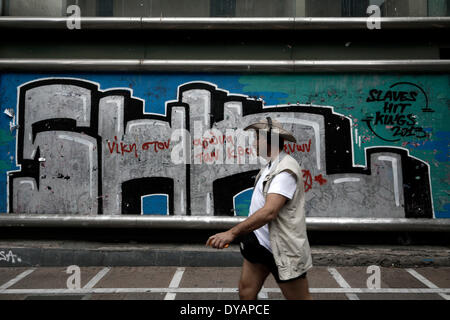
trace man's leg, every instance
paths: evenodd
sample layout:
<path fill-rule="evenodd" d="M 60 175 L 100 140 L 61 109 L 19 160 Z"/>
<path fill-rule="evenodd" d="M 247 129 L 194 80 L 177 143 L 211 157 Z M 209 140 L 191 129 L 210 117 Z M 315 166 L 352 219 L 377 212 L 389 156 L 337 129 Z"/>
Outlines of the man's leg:
<path fill-rule="evenodd" d="M 265 266 L 261 264 L 256 264 L 252 263 L 245 259 L 244 260 L 241 276 L 239 284 L 239 295 L 241 300 L 256 300 L 257 296 L 263 285 L 265 280 L 270 273 L 269 269 Z"/>
<path fill-rule="evenodd" d="M 308 284 L 307 277 L 301 278 L 291 281 L 283 283 L 278 283 L 279 286 L 285 298 L 289 300 L 313 300 L 309 292 L 309 288 Z"/>

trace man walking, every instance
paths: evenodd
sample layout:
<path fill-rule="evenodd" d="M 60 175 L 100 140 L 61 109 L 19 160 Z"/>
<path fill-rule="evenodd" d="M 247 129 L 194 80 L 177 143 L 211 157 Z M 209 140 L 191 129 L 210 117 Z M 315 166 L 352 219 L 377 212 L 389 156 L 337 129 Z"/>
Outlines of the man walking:
<path fill-rule="evenodd" d="M 237 238 L 240 242 L 240 247 L 244 260 L 239 287 L 240 299 L 255 300 L 268 275 L 272 273 L 286 299 L 311 299 L 306 273 L 312 266 L 312 259 L 306 229 L 304 206 L 304 188 L 300 166 L 295 159 L 283 152 L 284 140 L 296 142 L 295 137 L 283 128 L 280 123 L 268 117 L 243 129 L 256 129 L 256 147 L 258 155 L 268 160 L 268 164 L 259 173 L 256 179 L 249 212 L 249 218 L 227 231 L 211 236 L 206 244 L 218 249 L 226 248 L 229 244 Z"/>

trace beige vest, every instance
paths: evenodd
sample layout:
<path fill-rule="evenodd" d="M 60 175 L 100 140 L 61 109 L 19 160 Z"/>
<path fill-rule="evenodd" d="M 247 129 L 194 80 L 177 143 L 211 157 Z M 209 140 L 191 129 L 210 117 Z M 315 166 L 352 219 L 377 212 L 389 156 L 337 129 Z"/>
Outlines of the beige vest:
<path fill-rule="evenodd" d="M 297 161 L 292 157 L 283 152 L 279 156 L 278 163 L 274 163 L 270 171 L 265 178 L 263 182 L 263 193 L 265 200 L 272 180 L 275 176 L 283 171 L 288 171 L 296 176 L 297 184 L 297 189 L 292 199 L 288 201 L 279 212 L 276 219 L 272 220 L 269 224 L 270 243 L 279 274 L 280 280 L 288 280 L 299 276 L 312 267 L 312 258 L 306 230 L 305 213 L 304 207 L 305 201 L 304 187 L 301 168 Z M 263 171 L 263 168 L 255 179 L 256 183 Z"/>

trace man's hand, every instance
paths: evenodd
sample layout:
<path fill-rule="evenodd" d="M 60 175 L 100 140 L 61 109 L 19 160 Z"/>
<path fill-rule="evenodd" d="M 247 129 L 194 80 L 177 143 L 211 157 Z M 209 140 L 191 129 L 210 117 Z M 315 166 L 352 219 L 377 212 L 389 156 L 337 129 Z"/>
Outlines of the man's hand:
<path fill-rule="evenodd" d="M 235 237 L 229 229 L 228 231 L 221 233 L 216 234 L 210 237 L 206 243 L 206 246 L 210 246 L 217 249 L 222 249 L 227 248 L 230 243 L 235 239 Z"/>
<path fill-rule="evenodd" d="M 265 225 L 277 217 L 278 213 L 284 205 L 289 199 L 279 194 L 270 193 L 272 194 L 268 194 L 265 206 L 257 211 L 244 221 L 229 230 L 228 231 L 211 236 L 205 244 L 214 248 L 221 249 L 226 248 L 228 244 L 232 242 L 237 237 L 251 232 Z"/>

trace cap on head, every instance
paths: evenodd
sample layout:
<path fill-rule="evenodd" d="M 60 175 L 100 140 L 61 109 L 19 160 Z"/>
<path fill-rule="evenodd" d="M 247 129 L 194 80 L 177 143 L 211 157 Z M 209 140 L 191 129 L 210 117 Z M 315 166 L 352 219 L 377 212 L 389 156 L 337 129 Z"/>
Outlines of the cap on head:
<path fill-rule="evenodd" d="M 278 135 L 288 141 L 296 143 L 296 139 L 291 132 L 290 132 L 286 130 L 282 127 L 281 123 L 276 120 L 272 120 L 271 117 L 267 117 L 264 119 L 262 119 L 257 122 L 250 125 L 244 128 L 244 130 L 250 130 L 250 129 L 267 131 L 269 134 L 274 133 Z"/>

